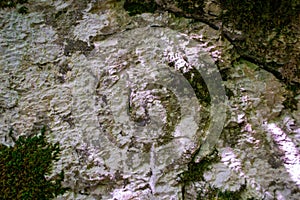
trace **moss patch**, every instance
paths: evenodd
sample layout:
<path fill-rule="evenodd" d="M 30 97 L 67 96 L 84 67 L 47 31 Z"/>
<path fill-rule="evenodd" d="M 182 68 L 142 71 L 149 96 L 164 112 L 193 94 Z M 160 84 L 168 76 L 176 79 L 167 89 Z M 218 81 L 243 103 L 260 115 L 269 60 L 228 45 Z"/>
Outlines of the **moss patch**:
<path fill-rule="evenodd" d="M 0 8 L 14 8 L 18 5 L 16 4 L 23 4 L 28 3 L 28 0 L 11 0 L 5 1 L 7 0 L 1 0 L 0 3 Z M 27 7 L 23 6 L 21 6 L 18 10 L 19 13 L 24 14 L 28 13 L 28 11 Z"/>
<path fill-rule="evenodd" d="M 276 0 L 262 1 L 235 0 L 234 0 L 222 0 L 220 1 L 222 8 L 227 12 L 223 12 L 222 20 L 224 24 L 232 23 L 234 26 L 234 28 L 247 32 L 255 31 L 259 29 L 263 31 L 267 31 L 276 28 L 281 28 L 287 25 L 291 22 L 291 19 L 297 16 L 299 9 L 299 3 L 297 3 L 297 0 L 285 1 Z"/>
<path fill-rule="evenodd" d="M 0 3 L 0 8 L 11 7 L 16 7 L 16 6 L 18 3 L 23 4 L 28 2 L 28 0 L 12 0 L 4 1 L 6 0 L 1 0 Z"/>
<path fill-rule="evenodd" d="M 180 175 L 181 181 L 181 182 L 186 183 L 195 181 L 199 181 L 204 180 L 203 178 L 203 174 L 205 170 L 209 169 L 209 168 L 211 165 L 212 164 L 219 161 L 220 159 L 220 157 L 218 155 L 218 151 L 215 149 L 213 152 L 204 158 L 198 163 L 194 163 L 194 162 L 189 163 L 188 170 L 183 173 Z"/>
<path fill-rule="evenodd" d="M 163 144 L 167 144 L 169 142 L 173 139 L 173 134 L 175 130 L 176 125 L 178 124 L 181 119 L 181 115 L 180 106 L 178 102 L 178 100 L 175 94 L 170 90 L 168 90 L 169 94 L 169 95 L 162 98 L 162 104 L 164 107 L 167 113 L 167 122 L 163 128 L 164 134 L 163 136 L 158 138 L 158 142 L 157 140 L 159 146 Z"/>
<path fill-rule="evenodd" d="M 287 91 L 288 90 L 287 94 L 285 94 L 285 98 L 286 98 L 284 102 L 283 103 L 283 104 L 285 108 L 290 110 L 291 111 L 295 111 L 297 110 L 297 106 L 298 102 L 295 98 L 300 92 L 300 89 L 299 85 L 292 85 L 290 84 L 286 86 Z"/>
<path fill-rule="evenodd" d="M 203 9 L 204 5 L 204 0 L 178 0 L 176 1 L 179 8 L 183 10 L 186 14 L 200 14 L 204 13 Z"/>
<path fill-rule="evenodd" d="M 15 145 L 10 147 L 0 144 L 0 172 L 1 176 L 0 185 L 0 199 L 22 199 L 26 200 L 39 199 L 45 199 L 43 200 L 51 199 L 60 194 L 62 194 L 68 189 L 61 187 L 61 182 L 64 178 L 63 170 L 55 180 L 46 180 L 45 175 L 49 174 L 52 168 L 52 161 L 58 161 L 60 151 L 58 143 L 52 144 L 47 142 L 45 136 L 45 128 L 43 128 L 40 135 L 35 134 L 26 138 L 22 136 L 20 136 L 17 141 L 13 136 L 12 129 L 9 134 L 15 142 Z"/>
<path fill-rule="evenodd" d="M 230 30 L 238 30 L 242 32 L 242 38 L 238 33 L 235 37 L 231 37 L 232 42 L 240 55 L 248 59 L 253 60 L 265 65 L 267 63 L 272 66 L 271 68 L 275 71 L 276 67 L 283 65 L 283 69 L 281 75 L 290 82 L 299 82 L 300 77 L 296 75 L 295 71 L 299 71 L 296 66 L 299 66 L 300 60 L 298 57 L 299 52 L 294 42 L 300 36 L 296 27 L 299 27 L 300 11 L 300 3 L 298 0 L 284 1 L 279 0 L 259 1 L 237 0 L 222 0 L 220 1 L 223 12 L 221 18 L 222 24 Z M 267 66 L 263 66 L 266 70 Z"/>
<path fill-rule="evenodd" d="M 196 95 L 201 104 L 206 106 L 210 105 L 211 101 L 211 97 L 210 96 L 209 91 L 205 82 L 198 70 L 197 70 L 193 68 L 193 69 L 183 74 L 186 79 L 187 79 L 191 86 L 193 88 Z"/>
<path fill-rule="evenodd" d="M 240 190 L 234 192 L 230 191 L 221 191 L 220 189 L 214 188 L 209 187 L 208 190 L 208 194 L 207 192 L 205 196 L 200 195 L 200 194 L 198 195 L 197 200 L 238 200 L 242 199 L 242 195 L 241 197 L 242 192 L 244 192 L 246 188 L 245 184 L 244 186 L 241 187 Z M 247 199 L 250 200 L 255 200 L 253 199 Z"/>
<path fill-rule="evenodd" d="M 183 200 L 187 192 L 185 188 L 188 185 L 195 182 L 200 182 L 205 183 L 205 184 L 201 186 L 200 190 L 197 196 L 197 200 L 237 200 L 242 199 L 242 194 L 246 189 L 246 185 L 242 185 L 240 189 L 237 191 L 222 191 L 221 189 L 213 187 L 205 182 L 205 180 L 203 176 L 204 172 L 208 170 L 211 166 L 212 164 L 220 161 L 220 156 L 218 155 L 218 151 L 215 149 L 213 152 L 204 158 L 198 163 L 191 162 L 189 165 L 188 170 L 181 174 L 180 176 L 181 182 L 183 186 L 182 190 Z"/>
<path fill-rule="evenodd" d="M 193 89 L 197 98 L 201 104 L 207 107 L 210 105 L 211 101 L 211 99 L 208 88 L 206 84 L 199 71 L 193 67 L 192 69 L 186 72 L 183 72 L 181 69 L 180 71 Z M 174 68 L 175 66 L 175 62 L 169 62 L 168 65 L 169 67 Z"/>
<path fill-rule="evenodd" d="M 143 1 L 137 0 L 126 0 L 124 4 L 124 8 L 129 14 L 131 16 L 135 15 L 149 12 L 150 13 L 154 13 L 157 9 L 158 8 L 157 5 L 154 0 L 147 0 Z"/>

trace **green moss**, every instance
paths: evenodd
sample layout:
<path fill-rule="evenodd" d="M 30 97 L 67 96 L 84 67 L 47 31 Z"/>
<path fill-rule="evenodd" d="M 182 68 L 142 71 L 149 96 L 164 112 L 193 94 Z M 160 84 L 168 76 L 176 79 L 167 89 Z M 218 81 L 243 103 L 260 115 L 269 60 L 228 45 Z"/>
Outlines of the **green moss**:
<path fill-rule="evenodd" d="M 45 136 L 45 128 L 43 128 L 40 135 L 35 134 L 26 138 L 22 136 L 20 136 L 17 141 L 13 136 L 12 129 L 9 134 L 15 143 L 15 145 L 10 147 L 0 144 L 0 172 L 1 176 L 0 185 L 0 199 L 22 199 L 26 200 L 41 199 L 45 200 L 47 199 L 51 199 L 60 194 L 62 194 L 68 189 L 61 187 L 61 182 L 64 178 L 63 170 L 56 179 L 50 180 L 45 179 L 45 175 L 49 174 L 52 168 L 52 161 L 58 161 L 60 151 L 58 143 L 52 144 L 47 142 Z"/>
<path fill-rule="evenodd" d="M 19 8 L 18 11 L 20 14 L 27 14 L 28 12 L 28 8 L 24 6 L 23 6 Z"/>
<path fill-rule="evenodd" d="M 194 90 L 196 96 L 200 102 L 202 104 L 207 106 L 210 105 L 211 99 L 209 92 L 209 91 L 205 82 L 198 70 L 197 70 L 193 68 L 193 69 L 183 74 L 186 79 Z"/>
<path fill-rule="evenodd" d="M 143 1 L 137 0 L 126 0 L 124 4 L 124 8 L 129 14 L 131 16 L 135 15 L 149 12 L 150 13 L 154 13 L 157 9 L 157 5 L 154 0 L 147 0 Z"/>
<path fill-rule="evenodd" d="M 284 100 L 283 104 L 285 108 L 291 110 L 289 111 L 293 111 L 292 112 L 297 110 L 297 106 L 298 102 L 295 97 L 300 93 L 300 89 L 299 85 L 295 85 L 287 84 L 286 88 L 288 92 L 284 95 L 285 97 L 285 102 Z"/>
<path fill-rule="evenodd" d="M 266 1 L 262 0 L 257 1 L 241 0 L 221 0 L 220 2 L 222 7 L 225 12 L 223 12 L 222 19 L 223 23 L 226 25 L 230 23 L 234 25 L 234 28 L 247 32 L 257 31 L 258 28 L 263 31 L 270 30 L 274 28 L 281 28 L 286 25 L 290 23 L 292 18 L 297 17 L 297 13 L 299 12 L 299 2 L 296 0 L 287 1 L 273 0 Z"/>
<path fill-rule="evenodd" d="M 211 99 L 208 88 L 205 82 L 200 73 L 197 69 L 193 68 L 187 72 L 182 72 L 184 71 L 180 70 L 183 75 L 193 89 L 197 98 L 202 105 L 206 106 L 206 107 L 210 105 L 211 101 Z M 174 62 L 170 62 L 169 64 L 168 62 L 169 67 L 174 68 Z"/>
<path fill-rule="evenodd" d="M 242 199 L 241 194 L 245 191 L 246 187 L 246 185 L 243 185 L 240 189 L 240 190 L 234 192 L 230 191 L 221 191 L 220 189 L 216 188 L 209 188 L 209 192 L 206 193 L 205 197 L 204 197 L 200 195 L 197 198 L 197 200 L 238 200 Z M 247 199 L 250 200 L 252 199 Z M 252 200 L 254 200 L 253 198 Z"/>
<path fill-rule="evenodd" d="M 0 8 L 14 8 L 18 5 L 16 4 L 23 4 L 28 3 L 28 0 L 10 0 L 6 1 L 4 0 L 0 0 Z M 28 11 L 27 7 L 23 6 L 21 6 L 18 10 L 19 13 L 24 14 L 28 13 Z"/>
<path fill-rule="evenodd" d="M 178 103 L 178 100 L 175 94 L 170 90 L 168 91 L 169 96 L 163 97 L 161 100 L 164 107 L 166 111 L 167 115 L 167 122 L 163 128 L 164 134 L 162 137 L 158 138 L 158 145 L 161 145 L 166 144 L 171 141 L 172 141 L 173 137 L 173 135 L 176 126 L 181 119 L 181 115 L 180 106 Z"/>
<path fill-rule="evenodd" d="M 178 7 L 183 10 L 186 14 L 199 14 L 204 13 L 203 9 L 204 5 L 204 0 L 176 0 Z"/>
<path fill-rule="evenodd" d="M 199 181 L 204 180 L 203 177 L 203 173 L 214 163 L 219 161 L 220 159 L 219 154 L 218 156 L 218 151 L 215 149 L 213 152 L 204 158 L 198 163 L 191 162 L 188 167 L 188 170 L 183 173 L 180 175 L 181 181 L 181 182 L 186 183 L 194 181 Z"/>
<path fill-rule="evenodd" d="M 295 27 L 299 27 L 300 11 L 300 0 L 294 0 L 289 1 L 273 0 L 266 1 L 262 0 L 252 1 L 246 0 L 220 0 L 221 6 L 223 11 L 220 17 L 223 26 L 227 28 L 223 30 L 240 30 L 243 34 L 232 34 L 236 36 L 228 36 L 227 38 L 231 40 L 236 49 L 240 55 L 248 59 L 254 60 L 262 64 L 276 62 L 273 64 L 285 63 L 287 62 L 297 55 L 294 44 L 286 42 L 297 39 L 297 30 Z M 280 58 L 277 63 L 274 58 Z M 284 35 L 284 41 L 280 38 Z M 298 60 L 296 64 L 300 64 Z"/>
<path fill-rule="evenodd" d="M 204 172 L 210 169 L 211 165 L 220 161 L 220 156 L 218 155 L 218 151 L 215 149 L 213 152 L 204 158 L 198 163 L 191 162 L 189 165 L 188 170 L 181 174 L 180 177 L 181 182 L 183 186 L 183 194 L 184 196 L 186 192 L 185 190 L 185 186 L 190 184 L 194 182 L 204 182 L 205 180 L 203 176 Z M 246 185 L 242 185 L 240 189 L 237 191 L 222 191 L 221 189 L 212 187 L 208 184 L 206 184 L 206 185 L 202 187 L 199 193 L 198 192 L 197 200 L 239 200 L 243 198 L 241 198 L 242 193 L 246 190 Z"/>

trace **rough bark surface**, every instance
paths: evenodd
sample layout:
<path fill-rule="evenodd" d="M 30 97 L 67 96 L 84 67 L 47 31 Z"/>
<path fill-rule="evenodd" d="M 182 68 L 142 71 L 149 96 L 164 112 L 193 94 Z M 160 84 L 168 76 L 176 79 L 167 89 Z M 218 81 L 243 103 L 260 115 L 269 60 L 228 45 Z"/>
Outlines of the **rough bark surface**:
<path fill-rule="evenodd" d="M 289 23 L 278 31 L 274 29 L 252 35 L 237 24 L 222 21 L 225 11 L 223 1 L 200 0 L 196 1 L 162 0 L 140 2 L 111 0 L 97 1 L 54 0 L 46 1 L 33 0 L 13 8 L 2 8 L 0 13 L 0 141 L 6 145 L 15 145 L 8 135 L 11 127 L 16 131 L 16 136 L 25 135 L 46 125 L 51 131 L 47 136 L 49 142 L 59 142 L 63 151 L 50 177 L 57 176 L 63 169 L 65 174 L 64 186 L 72 189 L 56 199 L 116 199 L 120 200 L 141 199 L 300 199 L 300 150 L 299 39 L 299 17 L 294 16 Z M 26 6 L 28 13 L 19 11 L 21 6 Z M 293 5 L 296 11 L 300 5 Z"/>

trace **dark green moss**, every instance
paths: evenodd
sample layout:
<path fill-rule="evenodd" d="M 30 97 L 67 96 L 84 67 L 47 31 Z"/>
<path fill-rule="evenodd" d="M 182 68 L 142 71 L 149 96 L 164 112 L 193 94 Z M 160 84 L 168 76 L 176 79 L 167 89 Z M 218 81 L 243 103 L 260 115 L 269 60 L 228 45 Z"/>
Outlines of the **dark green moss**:
<path fill-rule="evenodd" d="M 27 14 L 28 12 L 28 8 L 24 6 L 23 6 L 19 8 L 18 11 L 20 14 Z"/>
<path fill-rule="evenodd" d="M 170 90 L 168 90 L 168 92 L 169 96 L 167 96 L 161 99 L 162 103 L 162 104 L 167 112 L 167 122 L 163 128 L 164 134 L 159 138 L 158 139 L 158 145 L 166 144 L 171 141 L 172 141 L 173 137 L 174 139 L 173 135 L 176 126 L 181 119 L 181 115 L 180 106 L 177 98 L 175 94 Z"/>
<path fill-rule="evenodd" d="M 208 88 L 205 82 L 200 73 L 197 69 L 193 68 L 187 72 L 184 72 L 180 70 L 185 78 L 193 89 L 197 98 L 202 105 L 209 106 L 211 102 L 211 99 Z M 174 69 L 174 62 L 173 62 L 171 62 L 167 64 Z"/>
<path fill-rule="evenodd" d="M 203 177 L 204 172 L 208 170 L 211 166 L 212 164 L 220 161 L 220 156 L 218 155 L 218 151 L 215 149 L 212 153 L 204 158 L 198 163 L 191 162 L 189 165 L 188 170 L 180 175 L 180 179 L 183 186 L 182 194 L 185 196 L 186 192 L 185 186 L 190 184 L 191 183 L 199 181 L 205 181 Z M 241 199 L 242 192 L 243 193 L 246 189 L 246 184 L 241 186 L 242 187 L 238 190 L 233 192 L 231 191 L 223 191 L 217 188 L 212 187 L 208 184 L 202 187 L 201 190 L 198 194 L 197 199 L 198 200 L 237 200 Z"/>
<path fill-rule="evenodd" d="M 291 19 L 297 16 L 299 11 L 300 5 L 296 0 L 287 1 L 275 0 L 268 0 L 270 1 L 260 0 L 253 1 L 245 0 L 221 0 L 220 2 L 222 7 L 224 11 L 222 17 L 223 22 L 225 25 L 229 23 L 233 24 L 235 28 L 246 32 L 250 32 L 255 31 L 259 29 L 264 31 L 273 29 L 274 28 L 281 28 L 285 26 L 291 22 Z"/>
<path fill-rule="evenodd" d="M 181 182 L 186 183 L 195 181 L 199 181 L 203 180 L 203 174 L 205 170 L 209 169 L 210 166 L 214 163 L 219 161 L 220 159 L 219 154 L 218 156 L 218 151 L 215 149 L 213 152 L 204 158 L 198 163 L 191 162 L 188 167 L 188 170 L 181 174 L 180 176 Z"/>
<path fill-rule="evenodd" d="M 293 111 L 297 110 L 297 105 L 298 101 L 294 98 L 290 96 L 287 96 L 285 102 L 284 100 L 283 104 L 285 108 L 291 110 L 289 111 Z"/>
<path fill-rule="evenodd" d="M 17 6 L 17 4 L 23 4 L 28 3 L 28 0 L 10 0 L 6 1 L 4 0 L 0 0 L 0 8 L 13 8 Z M 18 10 L 19 13 L 24 14 L 28 13 L 28 11 L 27 7 L 23 6 L 21 6 Z"/>
<path fill-rule="evenodd" d="M 154 13 L 157 9 L 158 8 L 157 5 L 154 0 L 147 0 L 143 1 L 137 0 L 126 0 L 124 4 L 124 8 L 129 14 L 131 16 L 135 15 L 149 12 L 150 13 Z"/>
<path fill-rule="evenodd" d="M 232 90 L 231 90 L 227 87 L 225 85 L 225 89 L 226 95 L 228 98 L 228 99 L 232 99 L 230 98 L 235 96 Z"/>
<path fill-rule="evenodd" d="M 246 187 L 246 185 L 243 185 L 239 190 L 234 192 L 230 191 L 221 191 L 220 189 L 214 188 L 209 187 L 209 191 L 210 192 L 206 193 L 205 197 L 201 195 L 200 194 L 197 198 L 197 200 L 238 200 L 242 199 L 241 196 L 242 192 L 245 191 Z M 250 200 L 254 200 L 252 197 L 251 199 L 247 199 Z"/>
<path fill-rule="evenodd" d="M 241 35 L 237 34 L 234 36 L 227 37 L 232 43 L 237 51 L 241 56 L 249 58 L 265 65 L 267 63 L 273 62 L 276 60 L 270 59 L 270 55 L 275 58 L 281 58 L 279 62 L 273 63 L 278 66 L 278 64 L 285 63 L 294 58 L 297 58 L 297 52 L 293 43 L 286 42 L 282 42 L 280 38 L 283 36 L 289 40 L 293 40 L 297 38 L 297 30 L 295 27 L 299 27 L 300 11 L 300 1 L 298 0 L 285 1 L 279 0 L 271 0 L 267 1 L 261 0 L 252 1 L 246 0 L 220 0 L 221 6 L 223 11 L 220 17 L 223 26 L 228 30 L 239 30 L 243 33 Z M 298 59 L 296 65 L 300 64 Z"/>
<path fill-rule="evenodd" d="M 211 101 L 211 98 L 206 84 L 199 71 L 193 68 L 193 69 L 183 74 L 186 79 L 187 79 L 191 86 L 193 88 L 196 95 L 201 104 L 205 105 L 209 105 Z"/>
<path fill-rule="evenodd" d="M 184 11 L 187 14 L 193 15 L 194 14 L 202 14 L 204 13 L 203 9 L 204 5 L 204 0 L 176 0 L 178 7 Z"/>
<path fill-rule="evenodd" d="M 285 102 L 284 100 L 283 104 L 285 108 L 290 110 L 291 111 L 295 111 L 297 110 L 297 106 L 298 102 L 295 98 L 300 93 L 300 89 L 299 84 L 297 85 L 287 84 L 286 89 L 289 91 L 284 95 L 285 97 Z"/>
<path fill-rule="evenodd" d="M 64 178 L 63 170 L 59 175 L 60 176 L 52 180 L 48 180 L 44 177 L 51 172 L 52 166 L 52 161 L 58 161 L 60 151 L 58 143 L 52 144 L 47 142 L 45 136 L 45 128 L 43 128 L 40 135 L 35 134 L 26 138 L 21 136 L 16 140 L 13 136 L 12 128 L 9 134 L 15 143 L 15 145 L 10 147 L 0 144 L 0 172 L 1 176 L 0 185 L 0 199 L 12 200 L 19 199 L 30 200 L 37 199 L 35 200 L 41 199 L 45 200 L 53 198 L 60 194 L 63 194 L 67 189 L 62 187 L 61 184 Z"/>

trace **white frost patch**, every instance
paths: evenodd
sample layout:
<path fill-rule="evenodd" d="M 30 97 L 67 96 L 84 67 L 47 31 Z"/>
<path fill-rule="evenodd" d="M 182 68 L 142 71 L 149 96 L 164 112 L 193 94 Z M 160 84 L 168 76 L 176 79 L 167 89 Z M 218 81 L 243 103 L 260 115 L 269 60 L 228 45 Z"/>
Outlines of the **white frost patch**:
<path fill-rule="evenodd" d="M 268 132 L 272 137 L 280 149 L 283 151 L 284 155 L 282 158 L 286 169 L 290 174 L 292 180 L 295 181 L 298 186 L 300 186 L 300 153 L 296 146 L 292 141 L 287 135 L 287 134 L 282 131 L 276 124 L 272 123 L 271 124 L 267 124 L 267 130 Z"/>
<path fill-rule="evenodd" d="M 167 49 L 167 50 L 163 52 L 164 56 L 165 56 L 165 60 L 166 62 L 174 64 L 174 68 L 179 71 L 183 71 L 181 72 L 185 73 L 193 69 L 193 68 L 188 62 L 187 57 L 183 54 L 179 52 L 172 52 L 171 50 Z"/>
<path fill-rule="evenodd" d="M 129 200 L 136 197 L 135 193 L 134 192 L 122 189 L 117 189 L 113 191 L 113 199 L 128 200 Z"/>
<path fill-rule="evenodd" d="M 240 160 L 236 158 L 236 156 L 232 150 L 233 149 L 228 148 L 227 149 L 223 151 L 221 157 L 222 155 L 222 157 L 221 161 L 230 168 L 234 170 L 236 172 L 240 172 L 240 175 L 243 176 L 245 175 L 243 171 L 242 173 L 242 165 Z"/>

